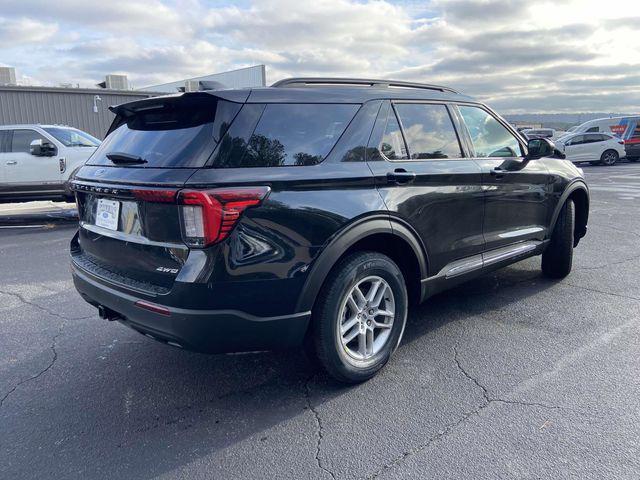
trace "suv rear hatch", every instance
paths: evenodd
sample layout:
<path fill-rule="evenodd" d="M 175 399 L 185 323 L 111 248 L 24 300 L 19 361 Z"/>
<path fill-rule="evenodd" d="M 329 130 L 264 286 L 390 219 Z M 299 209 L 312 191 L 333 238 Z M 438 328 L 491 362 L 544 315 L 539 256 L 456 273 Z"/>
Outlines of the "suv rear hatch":
<path fill-rule="evenodd" d="M 184 228 L 181 207 L 176 202 L 177 194 L 194 172 L 205 165 L 220 139 L 240 109 L 249 92 L 229 92 L 232 102 L 216 94 L 201 92 L 142 100 L 111 108 L 117 114 L 105 140 L 83 168 L 76 174 L 73 184 L 78 204 L 80 224 L 78 238 L 73 247 L 73 261 L 84 270 L 127 288 L 154 295 L 168 293 L 188 256 L 189 248 L 184 239 Z"/>

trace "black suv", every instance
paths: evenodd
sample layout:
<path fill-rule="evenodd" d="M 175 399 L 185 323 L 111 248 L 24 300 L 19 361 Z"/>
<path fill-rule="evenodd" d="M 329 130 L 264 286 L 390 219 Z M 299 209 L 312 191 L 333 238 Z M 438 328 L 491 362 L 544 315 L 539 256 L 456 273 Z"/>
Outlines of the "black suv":
<path fill-rule="evenodd" d="M 543 272 L 552 278 L 565 277 L 571 270 L 573 249 L 586 233 L 589 203 L 588 189 L 581 172 L 545 139 L 525 140 L 506 122 L 486 106 L 447 87 L 381 80 L 309 78 L 283 80 L 267 88 L 201 91 L 141 100 L 112 107 L 116 117 L 104 142 L 72 182 L 79 208 L 80 227 L 71 244 L 72 271 L 77 291 L 107 319 L 119 321 L 148 336 L 171 345 L 204 352 L 252 351 L 306 345 L 331 375 L 344 382 L 366 381 L 385 365 L 401 340 L 410 302 L 420 302 L 442 290 L 486 272 L 541 253 Z"/>

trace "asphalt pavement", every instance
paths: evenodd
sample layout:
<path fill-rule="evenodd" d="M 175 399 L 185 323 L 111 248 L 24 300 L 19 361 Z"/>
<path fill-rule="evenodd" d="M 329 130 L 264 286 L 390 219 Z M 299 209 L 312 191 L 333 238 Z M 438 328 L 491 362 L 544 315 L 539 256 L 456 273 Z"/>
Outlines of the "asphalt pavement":
<path fill-rule="evenodd" d="M 539 258 L 529 259 L 435 297 L 411 312 L 403 343 L 387 367 L 368 383 L 353 387 L 340 386 L 314 368 L 300 351 L 210 356 L 187 352 L 155 342 L 119 324 L 100 320 L 93 308 L 83 302 L 73 288 L 68 268 L 68 243 L 75 229 L 72 221 L 43 222 L 33 217 L 32 229 L 5 224 L 0 233 L 0 479 L 175 479 L 342 479 L 351 478 L 404 479 L 636 479 L 640 477 L 640 225 L 640 164 L 622 164 L 611 167 L 584 167 L 593 194 L 588 234 L 576 250 L 573 273 L 561 282 L 542 278 Z"/>

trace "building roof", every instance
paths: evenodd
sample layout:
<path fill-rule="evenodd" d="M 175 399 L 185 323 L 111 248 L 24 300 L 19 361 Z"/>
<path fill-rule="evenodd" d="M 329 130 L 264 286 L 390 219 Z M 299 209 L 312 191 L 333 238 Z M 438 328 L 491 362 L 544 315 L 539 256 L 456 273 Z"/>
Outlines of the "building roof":
<path fill-rule="evenodd" d="M 149 97 L 157 95 L 157 93 L 134 90 L 119 90 L 96 88 L 85 88 L 63 87 L 35 86 L 27 86 L 5 85 L 0 87 L 0 91 L 38 92 L 49 93 L 89 94 L 108 95 L 108 94 L 121 95 L 126 95 L 140 97 Z"/>

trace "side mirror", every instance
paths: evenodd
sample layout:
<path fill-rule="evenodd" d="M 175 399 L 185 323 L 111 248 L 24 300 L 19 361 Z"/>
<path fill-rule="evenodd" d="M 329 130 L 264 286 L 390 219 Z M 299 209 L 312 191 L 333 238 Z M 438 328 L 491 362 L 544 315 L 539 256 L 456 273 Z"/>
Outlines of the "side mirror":
<path fill-rule="evenodd" d="M 553 142 L 546 138 L 533 138 L 528 140 L 527 146 L 528 152 L 525 158 L 527 160 L 535 160 L 544 157 L 565 158 L 565 155 L 556 148 Z"/>
<path fill-rule="evenodd" d="M 36 156 L 55 156 L 57 153 L 57 148 L 53 144 L 42 139 L 34 139 L 30 144 L 30 154 Z"/>

